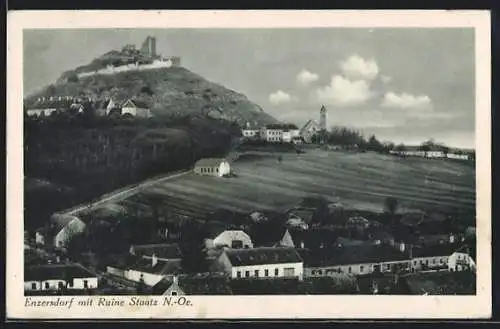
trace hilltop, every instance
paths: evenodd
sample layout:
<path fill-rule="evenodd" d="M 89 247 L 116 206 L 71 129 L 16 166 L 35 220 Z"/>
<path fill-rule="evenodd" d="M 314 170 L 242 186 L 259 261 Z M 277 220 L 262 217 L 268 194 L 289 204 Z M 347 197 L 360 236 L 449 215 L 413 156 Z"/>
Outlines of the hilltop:
<path fill-rule="evenodd" d="M 181 66 L 165 67 L 154 69 L 121 72 L 106 75 L 78 76 L 83 72 L 96 71 L 112 64 L 123 65 L 123 61 L 116 58 L 121 58 L 116 54 L 115 59 L 110 59 L 110 55 L 115 53 L 111 52 L 93 61 L 89 65 L 79 67 L 74 70 L 65 72 L 55 83 L 48 86 L 38 93 L 32 95 L 24 101 L 28 108 L 38 97 L 65 96 L 80 96 L 89 97 L 97 102 L 111 97 L 116 102 L 122 102 L 130 98 L 146 102 L 155 116 L 167 116 L 204 115 L 237 123 L 241 125 L 247 122 L 259 124 L 275 123 L 277 120 L 268 114 L 258 105 L 252 102 L 244 95 L 218 84 L 211 82 Z"/>

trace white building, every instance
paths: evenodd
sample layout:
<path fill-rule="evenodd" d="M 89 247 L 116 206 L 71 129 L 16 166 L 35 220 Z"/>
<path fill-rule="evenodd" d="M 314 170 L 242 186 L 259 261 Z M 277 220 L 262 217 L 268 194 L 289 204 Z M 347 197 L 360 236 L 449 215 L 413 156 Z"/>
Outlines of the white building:
<path fill-rule="evenodd" d="M 230 166 L 229 162 L 225 159 L 221 158 L 203 158 L 196 162 L 194 169 L 194 173 L 199 175 L 212 176 L 216 176 L 221 177 L 230 174 Z"/>
<path fill-rule="evenodd" d="M 304 260 L 304 275 L 307 277 L 312 276 L 316 277 L 323 276 L 328 276 L 336 273 L 340 273 L 356 275 L 363 275 L 375 272 L 391 272 L 397 269 L 409 271 L 410 260 L 407 254 L 402 249 L 384 244 L 376 245 L 362 244 L 360 245 L 349 245 L 324 248 L 314 253 L 306 249 L 300 251 L 301 255 Z"/>
<path fill-rule="evenodd" d="M 430 245 L 425 247 L 413 247 L 411 250 L 411 267 L 412 271 L 432 270 L 439 269 L 445 269 L 451 271 L 462 271 L 471 268 L 475 268 L 475 263 L 468 253 L 464 250 L 458 249 L 457 244 L 453 243 L 449 244 Z"/>
<path fill-rule="evenodd" d="M 173 260 L 162 260 L 153 255 L 150 259 L 144 258 L 138 260 L 138 262 L 129 268 L 124 270 L 124 277 L 130 281 L 139 282 L 143 281 L 147 285 L 152 287 L 165 278 L 177 275 L 181 270 L 181 259 Z M 110 272 L 111 268 L 107 270 Z"/>
<path fill-rule="evenodd" d="M 86 229 L 86 224 L 80 219 L 78 217 L 55 214 L 51 218 L 51 230 L 53 234 L 53 242 L 54 246 L 59 247 L 66 247 L 69 242 L 76 236 L 84 233 Z"/>
<path fill-rule="evenodd" d="M 273 279 L 274 278 L 294 278 L 303 279 L 303 262 L 300 256 L 294 248 L 265 248 L 243 249 L 233 249 L 225 250 L 217 259 L 212 268 L 216 271 L 222 271 L 227 273 L 232 279 L 251 278 Z"/>
<path fill-rule="evenodd" d="M 320 126 L 318 122 L 314 120 L 308 120 L 305 125 L 300 129 L 299 134 L 304 140 L 306 143 L 310 143 L 312 141 L 312 137 L 317 134 L 320 130 Z"/>
<path fill-rule="evenodd" d="M 153 116 L 150 109 L 148 105 L 145 103 L 141 101 L 137 100 L 129 99 L 122 104 L 121 109 L 121 114 L 124 115 L 129 114 L 135 117 L 149 118 Z"/>
<path fill-rule="evenodd" d="M 24 273 L 24 291 L 56 291 L 65 289 L 76 290 L 96 289 L 98 286 L 98 280 L 97 276 L 81 266 L 76 264 L 69 265 L 65 264 L 52 264 L 48 265 L 38 265 L 26 267 Z"/>
<path fill-rule="evenodd" d="M 300 132 L 297 126 L 293 124 L 269 124 L 261 128 L 260 133 L 262 139 L 268 142 L 275 143 L 283 142 L 287 142 L 287 143 L 291 142 L 294 137 L 300 137 Z"/>
<path fill-rule="evenodd" d="M 246 129 L 242 129 L 242 136 L 246 138 L 255 138 L 260 136 L 260 130 L 258 129 L 250 129 L 244 128 Z"/>
<path fill-rule="evenodd" d="M 246 248 L 253 248 L 253 244 L 252 240 L 248 234 L 241 230 L 225 230 L 212 238 L 208 237 L 205 241 L 205 246 L 209 249 L 219 247 L 224 247 L 237 249 Z"/>

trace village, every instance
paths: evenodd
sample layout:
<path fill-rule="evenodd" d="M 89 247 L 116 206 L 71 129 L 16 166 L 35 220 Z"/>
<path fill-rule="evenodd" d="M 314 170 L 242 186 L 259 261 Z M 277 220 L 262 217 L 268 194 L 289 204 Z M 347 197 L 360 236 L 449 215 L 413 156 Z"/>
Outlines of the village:
<path fill-rule="evenodd" d="M 153 226 L 144 225 L 146 238 L 139 239 L 143 244 L 124 245 L 121 251 L 114 249 L 112 254 L 104 255 L 74 250 L 74 241 L 88 236 L 89 220 L 83 217 L 55 214 L 49 226 L 41 228 L 34 235 L 26 237 L 25 263 L 25 294 L 155 294 L 171 296 L 189 294 L 267 294 L 284 293 L 283 288 L 290 293 L 331 294 L 431 294 L 445 293 L 441 285 L 464 281 L 472 282 L 476 266 L 474 253 L 475 231 L 473 227 L 459 227 L 449 218 L 437 219 L 423 213 L 397 220 L 397 200 L 388 198 L 385 205 L 386 211 L 381 214 L 346 209 L 316 197 L 304 198 L 299 205 L 280 214 L 256 210 L 247 214 L 233 214 L 222 211 L 208 215 L 202 230 L 188 218 L 183 218 L 184 225 L 159 218 Z M 248 124 L 242 128 L 240 143 L 260 141 L 270 144 L 288 144 L 297 147 L 311 144 L 311 139 L 325 129 L 327 110 L 321 107 L 319 123 L 312 119 L 300 129 L 295 124 L 274 124 L 256 128 Z M 191 168 L 194 175 L 223 179 L 232 175 L 232 162 L 237 159 L 219 158 L 202 158 Z M 96 209 L 108 217 L 123 217 L 126 211 L 118 204 L 111 203 Z M 445 157 L 444 152 L 427 149 L 418 153 L 398 153 L 398 156 Z M 454 293 L 467 293 L 457 288 Z M 208 218 L 218 217 L 214 222 Z"/>
<path fill-rule="evenodd" d="M 63 211 L 53 214 L 45 226 L 25 233 L 25 258 L 24 287 L 26 295 L 205 295 L 300 294 L 475 294 L 475 226 L 461 224 L 454 214 L 437 214 L 431 211 L 404 213 L 397 197 L 386 197 L 381 212 L 346 206 L 341 201 L 333 202 L 319 194 L 288 201 L 296 205 L 282 209 L 260 209 L 258 201 L 248 200 L 257 206 L 251 211 L 237 212 L 221 207 L 209 213 L 201 211 L 200 217 L 170 213 L 162 203 L 161 196 L 142 206 L 148 209 L 131 213 L 119 202 L 92 202 L 76 211 Z M 239 182 L 238 164 L 247 155 L 261 152 L 277 160 L 272 166 L 300 160 L 299 154 L 312 151 L 335 152 L 337 158 L 349 153 L 376 152 L 395 158 L 421 158 L 425 161 L 452 161 L 469 162 L 475 159 L 473 152 L 450 148 L 430 141 L 417 145 L 408 145 L 376 142 L 376 147 L 351 143 L 346 146 L 329 141 L 328 112 L 326 106 L 321 106 L 318 119 L 311 119 L 301 125 L 288 122 L 265 124 L 250 121 L 240 124 L 240 133 L 232 150 L 224 157 L 203 157 L 177 174 L 216 184 L 222 180 Z M 131 119 L 154 120 L 152 105 L 138 98 L 115 99 L 111 97 L 98 98 L 85 95 L 39 96 L 24 105 L 27 117 L 37 120 L 68 112 L 80 115 L 91 108 L 96 117 L 127 117 Z M 97 69 L 68 76 L 68 80 L 128 71 L 147 70 L 180 65 L 180 58 L 159 56 L 156 52 L 156 39 L 148 36 L 140 50 L 126 44 L 121 53 L 123 60 Z M 197 207 L 187 204 L 183 210 Z M 129 191 L 141 192 L 137 186 Z"/>

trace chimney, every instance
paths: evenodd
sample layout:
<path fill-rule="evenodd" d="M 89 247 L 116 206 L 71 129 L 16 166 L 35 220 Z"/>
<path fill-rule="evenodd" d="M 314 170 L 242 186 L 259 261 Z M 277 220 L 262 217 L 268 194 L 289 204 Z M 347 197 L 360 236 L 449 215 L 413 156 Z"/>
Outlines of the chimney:
<path fill-rule="evenodd" d="M 152 257 L 152 267 L 155 267 L 157 265 L 158 261 L 158 260 L 155 254 L 153 254 Z"/>

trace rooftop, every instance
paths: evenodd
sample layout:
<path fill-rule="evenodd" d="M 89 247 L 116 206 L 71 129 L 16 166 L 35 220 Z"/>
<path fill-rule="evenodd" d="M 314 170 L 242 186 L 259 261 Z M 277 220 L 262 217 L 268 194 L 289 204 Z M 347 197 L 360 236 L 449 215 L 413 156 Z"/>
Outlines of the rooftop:
<path fill-rule="evenodd" d="M 299 251 L 304 261 L 304 265 L 313 267 L 342 265 L 375 263 L 397 261 L 409 260 L 408 256 L 396 248 L 386 244 L 372 245 L 360 244 L 362 245 L 352 245 L 337 247 L 339 246 L 323 248 L 313 252 L 308 249 L 303 249 Z"/>
<path fill-rule="evenodd" d="M 130 99 L 126 101 L 121 105 L 124 106 L 128 103 L 134 107 L 139 108 L 148 109 L 149 107 L 149 105 L 145 102 L 140 100 L 134 99 Z"/>
<path fill-rule="evenodd" d="M 292 248 L 277 248 L 261 247 L 263 248 L 243 249 L 234 249 L 226 251 L 226 253 L 230 261 L 233 266 L 245 266 L 269 264 L 298 263 L 302 262 L 302 260 L 296 249 Z"/>
<path fill-rule="evenodd" d="M 296 130 L 299 128 L 294 124 L 281 124 L 277 123 L 279 124 L 267 124 L 266 127 L 265 125 L 266 129 L 275 129 L 292 130 Z"/>
<path fill-rule="evenodd" d="M 424 257 L 450 256 L 451 255 L 460 248 L 458 244 L 454 243 L 454 244 L 445 243 L 447 244 L 433 244 L 418 246 L 413 246 L 412 252 L 413 258 Z"/>
<path fill-rule="evenodd" d="M 182 256 L 181 251 L 178 244 L 149 244 L 147 245 L 132 245 L 131 248 L 132 254 L 141 257 L 152 257 L 154 254 L 157 258 L 166 259 L 180 259 Z"/>
<path fill-rule="evenodd" d="M 24 274 L 24 281 L 42 281 L 55 279 L 82 278 L 91 278 L 96 276 L 83 267 L 77 264 L 73 264 L 69 265 L 65 264 L 52 264 L 50 265 L 38 265 L 25 267 Z"/>
<path fill-rule="evenodd" d="M 157 274 L 161 275 L 172 274 L 176 274 L 180 272 L 181 268 L 181 260 L 172 260 L 166 261 L 159 259 L 154 266 L 151 259 L 143 259 L 145 258 L 137 260 L 139 261 L 129 268 L 133 270 L 145 273 Z"/>
<path fill-rule="evenodd" d="M 225 158 L 202 158 L 196 162 L 195 167 L 212 167 L 219 166 L 222 162 L 227 161 Z"/>

